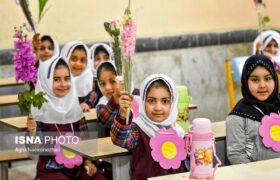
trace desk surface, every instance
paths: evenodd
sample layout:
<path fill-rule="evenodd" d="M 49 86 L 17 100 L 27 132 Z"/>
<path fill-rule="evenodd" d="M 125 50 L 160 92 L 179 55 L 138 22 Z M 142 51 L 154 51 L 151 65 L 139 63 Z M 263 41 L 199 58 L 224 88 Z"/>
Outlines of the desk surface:
<path fill-rule="evenodd" d="M 129 154 L 127 150 L 123 148 L 121 148 L 113 144 L 110 137 L 105 137 L 107 138 L 101 138 L 83 141 L 82 141 L 77 144 L 74 144 L 60 145 L 64 148 L 68 150 L 76 153 L 87 158 L 92 160 L 116 156 L 125 155 Z M 212 123 L 213 131 L 214 131 L 216 140 L 220 140 L 225 139 L 225 121 L 221 121 L 223 122 L 218 122 Z M 98 149 L 94 149 L 97 145 Z M 89 148 L 89 147 L 93 147 L 94 148 Z"/>
<path fill-rule="evenodd" d="M 17 100 L 18 95 L 17 94 L 15 95 L 10 95 L 0 96 L 0 106 L 6 105 L 17 104 L 18 102 L 18 98 Z"/>
<path fill-rule="evenodd" d="M 26 125 L 27 117 L 28 116 L 22 116 L 18 117 L 8 118 L 0 119 L 0 123 L 2 123 L 9 126 L 17 129 L 18 130 L 24 130 L 28 127 Z M 91 109 L 90 112 L 85 113 L 86 120 L 89 121 L 96 121 L 97 118 L 96 109 Z"/>
<path fill-rule="evenodd" d="M 104 137 L 106 138 L 101 138 L 83 141 L 82 141 L 77 144 L 68 144 L 60 145 L 64 148 L 68 150 L 76 153 L 88 159 L 94 160 L 103 158 L 102 159 L 110 157 L 125 155 L 129 154 L 127 153 L 129 152 L 125 149 L 120 147 L 113 144 L 110 137 Z"/>
<path fill-rule="evenodd" d="M 218 168 L 215 175 L 215 180 L 268 180 L 274 180 L 279 178 L 280 166 L 279 167 L 280 162 L 280 158 L 276 158 L 278 159 L 272 159 L 268 160 L 260 161 L 244 164 L 234 165 L 230 166 L 226 166 Z M 148 179 L 151 180 L 168 180 L 173 179 L 180 180 L 184 180 L 188 179 L 189 173 L 180 173 L 178 174 L 170 175 L 151 178 Z"/>
<path fill-rule="evenodd" d="M 0 87 L 6 86 L 21 85 L 23 84 L 23 81 L 20 80 L 17 84 L 16 81 L 16 80 L 13 76 L 12 78 L 1 78 L 0 81 Z"/>

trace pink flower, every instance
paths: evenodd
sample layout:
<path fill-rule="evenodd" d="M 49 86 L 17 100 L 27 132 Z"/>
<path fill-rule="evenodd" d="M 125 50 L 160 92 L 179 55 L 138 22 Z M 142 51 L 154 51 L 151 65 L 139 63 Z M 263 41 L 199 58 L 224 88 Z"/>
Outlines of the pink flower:
<path fill-rule="evenodd" d="M 186 152 L 184 139 L 180 137 L 178 137 L 177 132 L 173 129 L 166 130 L 160 129 L 162 130 L 158 130 L 156 136 L 151 138 L 150 142 L 150 146 L 152 149 L 152 153 L 151 151 L 152 156 L 155 161 L 160 163 L 160 166 L 165 169 L 171 169 L 169 168 L 178 169 L 181 165 L 181 161 L 185 159 L 187 155 Z"/>
<path fill-rule="evenodd" d="M 264 146 L 268 147 L 268 148 L 272 147 L 273 150 L 277 152 L 280 152 L 280 119 L 279 115 L 275 113 L 271 113 L 270 116 L 266 115 L 262 118 L 262 124 L 259 129 L 260 136 L 264 137 L 263 138 L 263 142 Z"/>
<path fill-rule="evenodd" d="M 74 153 L 68 151 L 64 149 L 62 149 L 59 143 L 57 143 L 54 148 L 54 153 L 56 154 L 55 159 L 57 163 L 62 164 L 67 168 L 73 168 L 76 164 L 76 166 L 80 166 L 82 164 L 83 160 L 83 159 L 81 156 Z M 73 143 L 73 137 L 79 138 L 78 137 L 73 135 L 73 134 L 69 132 L 65 134 L 65 136 L 62 135 L 57 138 L 60 139 L 66 139 L 65 143 Z M 68 138 L 65 138 L 66 137 Z M 79 139 L 80 141 L 80 138 Z"/>
<path fill-rule="evenodd" d="M 131 61 L 132 60 L 134 59 L 135 48 L 136 36 L 136 27 L 135 23 L 131 20 L 129 20 L 128 19 L 127 24 L 123 25 L 123 31 L 121 33 L 121 38 L 122 44 L 121 42 L 122 48 L 122 54 L 125 60 L 127 61 L 130 60 L 127 58 L 130 58 Z"/>

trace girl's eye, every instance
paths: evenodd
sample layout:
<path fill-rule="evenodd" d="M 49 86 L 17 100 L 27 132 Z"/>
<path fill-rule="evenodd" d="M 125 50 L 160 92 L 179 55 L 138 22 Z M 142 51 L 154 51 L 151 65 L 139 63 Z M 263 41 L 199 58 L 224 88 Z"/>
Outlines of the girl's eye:
<path fill-rule="evenodd" d="M 44 51 L 44 49 L 46 48 L 42 47 L 41 46 L 40 51 Z"/>
<path fill-rule="evenodd" d="M 60 80 L 60 79 L 56 77 L 53 79 L 55 82 L 59 82 Z"/>
<path fill-rule="evenodd" d="M 70 81 L 70 76 L 66 76 L 68 77 L 65 77 L 65 81 Z"/>
<path fill-rule="evenodd" d="M 269 81 L 272 80 L 272 77 L 267 77 L 266 76 L 265 81 Z"/>
<path fill-rule="evenodd" d="M 165 104 L 169 104 L 170 101 L 168 99 L 164 99 L 163 102 Z"/>
<path fill-rule="evenodd" d="M 105 56 L 104 60 L 105 58 L 105 60 L 109 60 L 109 56 Z"/>
<path fill-rule="evenodd" d="M 100 60 L 99 56 L 98 56 L 94 58 L 95 61 L 99 61 Z"/>
<path fill-rule="evenodd" d="M 82 63 L 86 62 L 85 58 L 82 58 L 81 61 Z"/>
<path fill-rule="evenodd" d="M 111 82 L 113 85 L 116 81 L 115 80 L 111 80 Z"/>
<path fill-rule="evenodd" d="M 100 82 L 100 86 L 102 87 L 105 86 L 105 82 Z"/>
<path fill-rule="evenodd" d="M 77 60 L 77 58 L 75 57 L 71 57 L 71 60 L 74 62 L 78 61 Z"/>
<path fill-rule="evenodd" d="M 156 101 L 153 99 L 148 99 L 147 102 L 151 104 L 152 104 Z"/>
<path fill-rule="evenodd" d="M 256 78 L 252 78 L 251 81 L 254 82 L 258 82 L 258 79 Z"/>

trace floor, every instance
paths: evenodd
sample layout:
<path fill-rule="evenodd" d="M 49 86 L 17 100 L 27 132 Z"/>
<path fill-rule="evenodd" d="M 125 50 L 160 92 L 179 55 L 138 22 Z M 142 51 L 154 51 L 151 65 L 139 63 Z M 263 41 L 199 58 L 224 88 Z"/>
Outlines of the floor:
<path fill-rule="evenodd" d="M 32 159 L 30 160 L 26 160 L 14 162 L 13 161 L 12 166 L 13 167 L 9 168 L 9 180 L 34 180 L 36 172 L 37 157 L 32 157 Z"/>

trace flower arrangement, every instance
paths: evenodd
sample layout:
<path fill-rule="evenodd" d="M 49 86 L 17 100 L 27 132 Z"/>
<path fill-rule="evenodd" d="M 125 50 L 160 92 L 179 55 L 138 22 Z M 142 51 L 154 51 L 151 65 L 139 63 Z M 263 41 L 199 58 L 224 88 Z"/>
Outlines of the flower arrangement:
<path fill-rule="evenodd" d="M 265 147 L 271 148 L 276 152 L 280 152 L 280 135 L 279 137 L 280 131 L 280 117 L 279 115 L 275 113 L 271 113 L 268 117 L 268 115 L 265 115 L 262 119 L 262 124 L 259 129 L 260 136 L 264 137 L 263 138 L 263 143 Z"/>
<path fill-rule="evenodd" d="M 114 59 L 116 67 L 117 75 L 120 76 L 122 75 L 122 68 L 121 55 L 120 40 L 119 35 L 120 37 L 120 26 L 119 28 L 120 22 L 118 20 L 114 20 L 114 21 L 109 22 L 111 23 L 105 22 L 104 25 L 105 29 L 112 38 L 112 47 L 114 55 Z"/>
<path fill-rule="evenodd" d="M 266 23 L 270 21 L 270 18 L 268 16 L 264 16 L 261 12 L 261 8 L 266 8 L 266 4 L 262 1 L 264 0 L 254 0 L 254 3 L 256 7 L 256 9 L 258 16 L 259 33 L 260 35 L 260 37 L 263 30 L 265 27 Z M 262 42 L 262 37 L 261 40 Z"/>
<path fill-rule="evenodd" d="M 169 168 L 177 169 L 181 166 L 181 161 L 185 159 L 187 155 L 186 153 L 184 139 L 180 137 L 178 137 L 177 132 L 173 129 L 166 130 L 160 129 L 159 131 L 158 129 L 156 136 L 152 137 L 149 144 L 152 149 L 151 155 L 156 162 L 159 162 L 160 166 L 165 169 L 171 169 Z"/>
<path fill-rule="evenodd" d="M 31 82 L 35 83 L 37 78 L 37 72 L 34 66 L 35 62 L 34 59 L 36 58 L 34 52 L 33 54 L 32 41 L 27 38 L 27 34 L 23 34 L 23 28 L 27 26 L 24 23 L 24 25 L 17 28 L 15 26 L 15 33 L 13 37 L 17 39 L 14 43 L 14 47 L 16 51 L 16 52 L 13 57 L 14 65 L 16 76 L 16 83 L 19 80 L 23 80 L 26 87 L 25 91 L 18 94 L 18 101 L 19 99 L 18 105 L 22 113 L 31 113 L 31 105 L 40 109 L 43 103 L 48 101 L 43 97 L 44 93 L 40 92 L 36 95 L 34 88 L 30 93 L 29 84 Z"/>

